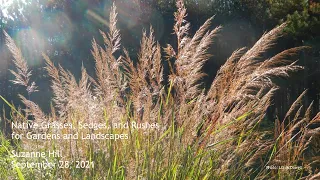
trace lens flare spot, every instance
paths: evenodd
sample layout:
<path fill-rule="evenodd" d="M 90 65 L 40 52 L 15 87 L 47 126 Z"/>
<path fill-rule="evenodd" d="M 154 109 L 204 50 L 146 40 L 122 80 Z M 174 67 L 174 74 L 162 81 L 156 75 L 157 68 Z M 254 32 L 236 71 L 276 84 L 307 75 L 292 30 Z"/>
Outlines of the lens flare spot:
<path fill-rule="evenodd" d="M 86 15 L 90 17 L 91 20 L 92 18 L 95 22 L 100 23 L 106 26 L 110 25 L 109 24 L 108 21 L 103 18 L 103 17 L 96 13 L 92 10 L 90 10 L 90 9 L 86 11 Z"/>
<path fill-rule="evenodd" d="M 64 13 L 60 11 L 56 11 L 56 12 L 49 13 L 46 20 L 43 25 L 44 33 L 45 36 L 49 38 L 48 40 L 53 46 L 53 44 L 63 48 L 63 47 L 67 47 L 67 45 L 70 41 L 72 39 L 72 35 L 74 30 L 74 26 L 72 22 L 68 16 Z"/>
<path fill-rule="evenodd" d="M 42 61 L 41 53 L 46 49 L 46 45 L 44 37 L 39 33 L 35 30 L 31 28 L 26 28 L 28 29 L 22 29 L 17 32 L 15 36 L 16 41 L 28 63 L 31 67 L 40 65 Z"/>

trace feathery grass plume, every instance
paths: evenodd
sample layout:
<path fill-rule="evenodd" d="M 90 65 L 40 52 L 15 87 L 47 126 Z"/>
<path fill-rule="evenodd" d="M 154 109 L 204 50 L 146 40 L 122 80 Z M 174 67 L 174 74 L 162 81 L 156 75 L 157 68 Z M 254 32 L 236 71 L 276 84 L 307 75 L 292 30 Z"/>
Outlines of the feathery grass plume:
<path fill-rule="evenodd" d="M 14 58 L 13 60 L 14 64 L 17 69 L 17 72 L 10 70 L 11 73 L 15 76 L 15 80 L 12 80 L 13 84 L 18 84 L 27 87 L 29 84 L 31 73 L 32 72 L 29 68 L 26 61 L 22 55 L 22 53 L 21 51 L 16 45 L 12 38 L 4 31 L 2 32 L 5 34 L 6 40 L 6 44 L 8 48 L 12 54 Z"/>
<path fill-rule="evenodd" d="M 209 18 L 199 29 L 194 36 L 189 37 L 188 32 L 191 24 L 186 19 L 187 14 L 183 1 L 180 0 L 176 2 L 177 10 L 174 14 L 175 22 L 173 29 L 178 41 L 176 48 L 169 44 L 167 46 L 164 50 L 167 55 L 166 57 L 168 61 L 175 60 L 173 65 L 169 62 L 170 73 L 169 77 L 170 81 L 169 93 L 167 96 L 167 105 L 170 104 L 167 108 L 172 105 L 176 108 L 169 110 L 176 113 L 174 122 L 179 124 L 177 126 L 185 126 L 186 131 L 190 131 L 190 133 L 184 133 L 189 134 L 194 138 L 188 137 L 183 138 L 189 142 L 197 136 L 196 129 L 197 125 L 195 125 L 191 128 L 187 128 L 191 124 L 196 124 L 200 123 L 206 119 L 209 114 L 204 110 L 202 111 L 200 107 L 205 96 L 203 90 L 200 89 L 202 76 L 206 75 L 202 71 L 202 66 L 208 59 L 210 57 L 207 51 L 213 39 L 221 29 L 221 26 L 213 30 L 209 30 L 210 25 L 213 18 Z M 211 102 L 206 108 L 213 107 Z M 174 99 L 169 99 L 172 93 Z M 165 114 L 170 112 L 165 110 Z M 191 117 L 197 117 L 192 120 Z M 164 116 L 170 117 L 168 114 Z M 194 107 L 200 108 L 198 110 Z"/>
<path fill-rule="evenodd" d="M 90 87 L 89 77 L 84 67 L 82 67 L 82 75 L 78 84 L 76 79 L 70 72 L 65 70 L 59 65 L 59 68 L 55 67 L 53 63 L 47 55 L 43 54 L 43 56 L 46 61 L 47 66 L 45 68 L 52 79 L 52 85 L 51 86 L 54 94 L 53 101 L 55 104 L 55 106 L 58 110 L 60 117 L 65 117 L 75 112 L 82 112 L 85 119 L 92 120 L 92 122 L 94 118 L 100 119 L 96 117 L 100 114 L 101 116 L 101 110 L 98 112 L 99 101 L 95 98 L 93 96 L 91 92 Z"/>
<path fill-rule="evenodd" d="M 298 53 L 297 52 L 303 48 L 297 48 L 282 52 L 273 57 L 269 60 L 263 61 L 260 56 L 265 50 L 268 50 L 279 35 L 284 27 L 284 24 L 280 26 L 262 36 L 255 45 L 244 54 L 243 53 L 244 49 L 237 50 L 221 68 L 218 72 L 216 77 L 214 80 L 208 93 L 208 99 L 213 99 L 217 100 L 220 107 L 216 108 L 222 111 L 231 112 L 235 105 L 240 103 L 244 105 L 243 109 L 245 109 L 245 104 L 251 101 L 257 102 L 259 105 L 259 98 L 276 86 L 273 82 L 273 79 L 279 77 L 289 77 L 289 72 L 293 72 L 302 69 L 302 67 L 282 58 Z M 260 96 L 259 93 L 263 93 Z M 242 112 L 240 109 L 237 110 Z"/>
<path fill-rule="evenodd" d="M 175 23 L 173 29 L 177 37 L 178 47 L 178 52 L 179 54 L 180 50 L 184 45 L 183 41 L 184 42 L 187 41 L 188 37 L 187 37 L 189 29 L 190 29 L 190 23 L 185 19 L 187 15 L 186 9 L 183 0 L 177 0 L 176 2 L 177 12 L 174 13 L 175 21 Z M 177 54 L 178 56 L 180 55 L 178 54 Z"/>
<path fill-rule="evenodd" d="M 75 78 L 69 71 L 64 71 L 61 66 L 60 68 L 61 72 L 63 81 L 65 82 L 65 90 L 67 94 L 67 98 L 66 109 L 69 115 L 73 116 L 75 114 L 81 114 L 81 120 L 85 121 L 94 122 L 99 121 L 101 120 L 102 112 L 102 107 L 100 101 L 96 98 L 94 98 L 91 92 L 90 87 L 89 78 L 87 73 L 84 67 L 82 67 L 82 75 L 80 80 L 78 84 Z"/>
<path fill-rule="evenodd" d="M 169 62 L 170 73 L 169 77 L 170 85 L 169 89 L 173 99 L 170 99 L 170 104 L 175 108 L 171 110 L 176 113 L 175 114 L 174 122 L 185 129 L 183 139 L 187 143 L 193 142 L 198 134 L 198 127 L 201 127 L 201 123 L 207 120 L 208 113 L 207 109 L 213 108 L 214 101 L 211 102 L 204 105 L 203 102 L 205 95 L 203 89 L 201 89 L 201 80 L 205 75 L 202 70 L 204 63 L 208 60 L 210 56 L 208 52 L 209 46 L 222 28 L 219 26 L 212 30 L 208 29 L 210 28 L 213 17 L 209 18 L 196 32 L 194 36 L 189 36 L 190 23 L 186 19 L 187 15 L 185 6 L 183 0 L 178 0 L 176 3 L 177 10 L 174 14 L 175 18 L 175 22 L 173 30 L 177 38 L 177 47 L 169 44 L 167 46 L 164 50 L 167 55 L 166 57 Z M 170 62 L 171 60 L 175 61 L 173 65 Z M 208 106 L 206 107 L 199 107 L 201 106 Z"/>
<path fill-rule="evenodd" d="M 27 115 L 32 115 L 34 119 L 33 123 L 34 122 L 41 123 L 43 122 L 46 122 L 47 118 L 45 114 L 41 109 L 38 104 L 34 103 L 34 102 L 27 99 L 24 96 L 20 95 L 19 96 L 20 98 L 23 103 L 27 108 L 23 111 L 25 111 Z"/>
<path fill-rule="evenodd" d="M 18 71 L 10 70 L 10 72 L 14 75 L 15 79 L 16 80 L 10 80 L 15 84 L 21 85 L 26 87 L 26 91 L 27 91 L 29 95 L 34 92 L 36 92 L 38 91 L 35 82 L 32 82 L 30 85 L 29 83 L 32 72 L 29 68 L 26 61 L 23 56 L 21 51 L 16 45 L 13 39 L 4 31 L 3 32 L 6 38 L 6 44 L 8 48 L 12 54 L 14 59 L 13 60 L 15 66 L 17 70 Z"/>
<path fill-rule="evenodd" d="M 284 23 L 279 26 L 278 26 L 267 33 L 266 33 L 255 43 L 253 47 L 248 50 L 241 58 L 240 61 L 244 61 L 238 65 L 238 70 L 244 69 L 243 68 L 247 69 L 249 65 L 254 64 L 260 60 L 261 60 L 261 55 L 270 49 L 274 44 L 277 39 L 282 35 L 283 31 L 286 26 L 286 23 Z"/>
<path fill-rule="evenodd" d="M 102 97 L 107 102 L 116 102 L 117 106 L 124 107 L 125 105 L 125 93 L 123 91 L 127 85 L 127 80 L 125 75 L 123 71 L 123 67 L 122 56 L 116 58 L 114 55 L 115 52 L 120 49 L 120 40 L 121 42 L 120 32 L 116 26 L 117 20 L 117 16 L 116 7 L 114 3 L 112 7 L 111 7 L 109 23 L 109 33 L 107 34 L 101 31 L 100 32 L 104 40 L 105 48 L 103 48 L 97 44 L 94 39 L 92 43 L 93 50 L 91 51 L 96 63 L 96 69 L 97 81 L 91 78 L 90 78 L 95 86 L 95 91 L 97 95 Z"/>
<path fill-rule="evenodd" d="M 80 104 L 81 109 L 78 109 L 84 113 L 84 119 L 89 122 L 99 122 L 102 120 L 103 112 L 103 106 L 100 100 L 95 97 L 90 90 L 91 84 L 89 80 L 89 76 L 86 70 L 83 66 L 82 69 L 82 73 L 81 78 L 79 82 L 78 89 L 79 93 L 78 95 L 79 99 L 75 103 L 79 105 Z"/>
<path fill-rule="evenodd" d="M 311 48 L 307 46 L 302 46 L 300 47 L 296 47 L 288 49 L 285 50 L 277 54 L 271 58 L 264 61 L 263 60 L 262 64 L 258 67 L 262 69 L 272 68 L 270 67 L 275 67 L 283 65 L 289 64 L 292 62 L 287 59 L 290 59 L 296 57 L 298 54 L 299 53 L 304 50 Z"/>
<path fill-rule="evenodd" d="M 218 71 L 213 83 L 212 84 L 210 89 L 208 93 L 209 97 L 217 101 L 217 102 L 221 102 L 224 97 L 228 96 L 229 91 L 228 93 L 229 88 L 228 87 L 233 79 L 233 78 L 236 68 L 235 68 L 237 63 L 243 54 L 244 54 L 245 48 L 241 48 L 233 52 L 232 54 L 227 60 L 224 65 L 222 65 Z"/>
<path fill-rule="evenodd" d="M 195 37 L 202 33 L 197 32 L 194 37 L 190 41 L 190 42 L 185 45 L 182 51 L 181 56 L 176 60 L 175 65 L 177 72 L 178 77 L 182 78 L 183 84 L 182 82 L 181 86 L 184 90 L 180 93 L 185 93 L 186 99 L 192 99 L 196 97 L 200 94 L 202 90 L 200 88 L 201 83 L 199 83 L 205 74 L 202 72 L 202 68 L 205 62 L 209 59 L 210 55 L 208 53 L 209 46 L 212 42 L 212 41 L 217 35 L 221 28 L 218 27 L 211 31 L 209 31 L 203 35 L 201 39 L 197 42 L 198 37 Z M 205 29 L 209 27 L 209 23 L 205 23 L 202 27 L 200 27 L 199 31 L 205 31 Z"/>
<path fill-rule="evenodd" d="M 140 117 L 138 119 L 142 119 L 145 112 L 148 118 L 152 114 L 156 120 L 158 108 L 154 109 L 156 105 L 159 105 L 160 99 L 163 95 L 163 72 L 161 56 L 161 49 L 159 43 L 155 41 L 154 36 L 154 32 L 151 26 L 148 36 L 145 30 L 143 33 L 143 36 L 141 41 L 140 50 L 138 57 L 137 65 L 135 67 L 129 57 L 127 52 L 125 52 L 126 56 L 125 60 L 126 64 L 126 70 L 130 76 L 130 80 L 129 84 L 131 92 L 131 99 L 136 110 Z"/>
<path fill-rule="evenodd" d="M 203 64 L 207 61 L 210 56 L 207 51 L 214 37 L 216 37 L 218 32 L 220 31 L 221 27 L 218 27 L 213 30 L 209 30 L 210 25 L 213 18 L 209 18 L 199 29 L 191 39 L 188 35 L 190 27 L 190 23 L 186 19 L 187 15 L 185 6 L 183 0 L 178 0 L 176 3 L 177 10 L 174 14 L 175 18 L 175 24 L 173 28 L 175 34 L 177 38 L 177 53 L 174 49 L 172 45 L 168 44 L 164 50 L 167 55 L 167 59 L 174 58 L 174 67 L 169 63 L 172 74 L 170 75 L 170 79 L 174 84 L 174 88 L 177 93 L 181 99 L 180 101 L 190 100 L 197 97 L 203 91 L 199 88 L 201 84 L 199 83 L 205 74 L 201 72 Z"/>
<path fill-rule="evenodd" d="M 51 87 L 53 91 L 54 97 L 53 96 L 53 101 L 55 104 L 55 106 L 58 110 L 58 112 L 60 116 L 61 117 L 65 115 L 67 110 L 66 109 L 66 105 L 68 100 L 67 97 L 67 93 L 65 87 L 64 81 L 61 80 L 59 69 L 56 67 L 55 67 L 53 63 L 47 55 L 43 54 L 42 55 L 46 62 L 46 66 L 45 68 L 52 79 L 51 80 Z"/>
<path fill-rule="evenodd" d="M 287 112 L 284 118 L 283 123 L 285 122 L 285 121 L 288 117 L 290 115 L 297 109 L 301 106 L 302 100 L 302 99 L 305 95 L 307 92 L 307 90 L 305 90 L 295 101 L 291 106 L 290 108 Z"/>
<path fill-rule="evenodd" d="M 102 34 L 104 38 L 104 43 L 105 41 L 106 45 L 110 47 L 111 53 L 112 54 L 118 50 L 120 49 L 120 40 L 121 42 L 120 32 L 117 28 L 116 26 L 117 24 L 117 13 L 115 4 L 113 3 L 112 7 L 111 8 L 109 20 L 109 28 L 108 39 L 104 33 L 102 33 Z"/>

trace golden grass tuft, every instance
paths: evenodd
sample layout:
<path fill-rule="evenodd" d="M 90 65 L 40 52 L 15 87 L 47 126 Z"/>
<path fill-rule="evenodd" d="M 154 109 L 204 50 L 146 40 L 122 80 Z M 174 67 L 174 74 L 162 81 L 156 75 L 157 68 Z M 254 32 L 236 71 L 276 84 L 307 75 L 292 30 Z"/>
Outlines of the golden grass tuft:
<path fill-rule="evenodd" d="M 151 26 L 148 32 L 144 30 L 136 65 L 130 58 L 130 54 L 120 45 L 121 37 L 117 27 L 117 14 L 115 4 L 110 10 L 109 33 L 100 32 L 105 44 L 101 46 L 93 38 L 92 45 L 92 55 L 95 61 L 95 77 L 90 77 L 82 66 L 82 75 L 79 81 L 67 70 L 53 63 L 47 55 L 43 54 L 46 64 L 46 69 L 51 79 L 51 87 L 54 94 L 52 112 L 47 115 L 43 113 L 38 105 L 25 97 L 20 96 L 26 108 L 25 114 L 33 115 L 35 121 L 55 121 L 75 124 L 79 122 L 95 122 L 109 125 L 115 122 L 157 122 L 162 127 L 155 131 L 112 129 L 107 130 L 102 133 L 128 133 L 130 137 L 128 141 L 110 141 L 78 140 L 42 142 L 21 141 L 23 148 L 52 149 L 63 149 L 66 154 L 66 158 L 77 159 L 91 158 L 98 162 L 94 170 L 56 169 L 43 176 L 53 178 L 67 178 L 73 173 L 78 172 L 78 178 L 89 178 L 104 177 L 111 179 L 137 178 L 156 179 L 247 179 L 294 178 L 317 179 L 319 172 L 316 165 L 319 157 L 319 150 L 312 147 L 319 147 L 319 128 L 320 114 L 311 118 L 311 104 L 305 111 L 301 102 L 307 91 L 302 93 L 292 105 L 283 120 L 267 120 L 265 116 L 274 94 L 280 88 L 273 81 L 278 78 L 289 78 L 290 73 L 304 69 L 291 60 L 298 52 L 308 47 L 297 47 L 283 51 L 268 59 L 264 59 L 262 54 L 269 50 L 281 35 L 286 24 L 282 24 L 262 36 L 253 47 L 235 50 L 219 70 L 211 86 L 207 91 L 200 88 L 203 76 L 202 67 L 210 56 L 208 49 L 223 27 L 210 28 L 213 18 L 209 18 L 192 37 L 189 33 L 190 23 L 186 20 L 187 14 L 183 0 L 177 0 L 177 10 L 174 14 L 175 22 L 173 29 L 177 39 L 177 46 L 168 44 L 164 51 L 166 55 L 162 59 L 160 46 L 155 37 Z M 12 71 L 15 77 L 13 82 L 33 89 L 34 84 L 29 83 L 31 72 L 19 49 L 5 32 L 8 47 L 13 54 L 16 71 Z M 165 84 L 163 70 L 163 60 L 168 60 L 170 68 L 169 84 Z M 267 169 L 271 166 L 302 166 L 302 170 Z M 62 130 L 58 133 L 90 133 L 85 130 Z M 17 116 L 18 108 L 9 121 L 24 121 L 23 117 Z M 117 51 L 121 55 L 116 58 Z M 54 159 L 50 161 L 58 161 L 62 159 Z"/>

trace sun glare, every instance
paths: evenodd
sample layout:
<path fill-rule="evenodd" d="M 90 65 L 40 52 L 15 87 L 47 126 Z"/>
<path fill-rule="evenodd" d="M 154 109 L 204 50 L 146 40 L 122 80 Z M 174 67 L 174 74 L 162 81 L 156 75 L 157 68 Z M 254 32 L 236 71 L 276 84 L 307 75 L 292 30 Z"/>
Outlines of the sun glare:
<path fill-rule="evenodd" d="M 2 13 L 2 14 L 4 17 L 8 17 L 8 8 L 13 4 L 13 0 L 0 0 L 0 9 Z"/>
<path fill-rule="evenodd" d="M 14 5 L 16 4 L 18 8 L 19 13 L 22 13 L 23 9 L 23 8 L 22 4 L 23 5 L 27 4 L 26 0 L 0 0 L 0 16 L 1 18 L 14 20 L 15 18 L 15 16 L 14 12 L 12 15 L 10 12 L 10 8 Z"/>

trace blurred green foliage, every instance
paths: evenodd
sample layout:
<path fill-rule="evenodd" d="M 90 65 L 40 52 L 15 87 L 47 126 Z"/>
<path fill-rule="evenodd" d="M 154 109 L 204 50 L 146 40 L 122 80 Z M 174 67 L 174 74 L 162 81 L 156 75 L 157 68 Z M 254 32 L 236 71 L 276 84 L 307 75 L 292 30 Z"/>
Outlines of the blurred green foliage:
<path fill-rule="evenodd" d="M 313 0 L 186 0 L 186 6 L 190 11 L 197 10 L 199 14 L 205 14 L 208 16 L 215 14 L 219 16 L 229 17 L 242 16 L 242 17 L 250 20 L 255 25 L 260 27 L 264 31 L 271 29 L 276 25 L 284 22 L 288 22 L 287 32 L 299 41 L 312 39 L 319 35 L 320 29 L 320 2 Z M 164 11 L 171 11 L 174 7 L 174 0 L 157 0 L 157 6 Z"/>
<path fill-rule="evenodd" d="M 270 10 L 270 18 L 279 22 L 287 21 L 288 25 L 286 31 L 290 34 L 297 39 L 301 38 L 307 40 L 316 36 L 319 36 L 320 28 L 319 30 L 320 25 L 320 21 L 319 17 L 320 13 L 320 4 L 319 2 L 303 0 L 269 0 Z"/>

